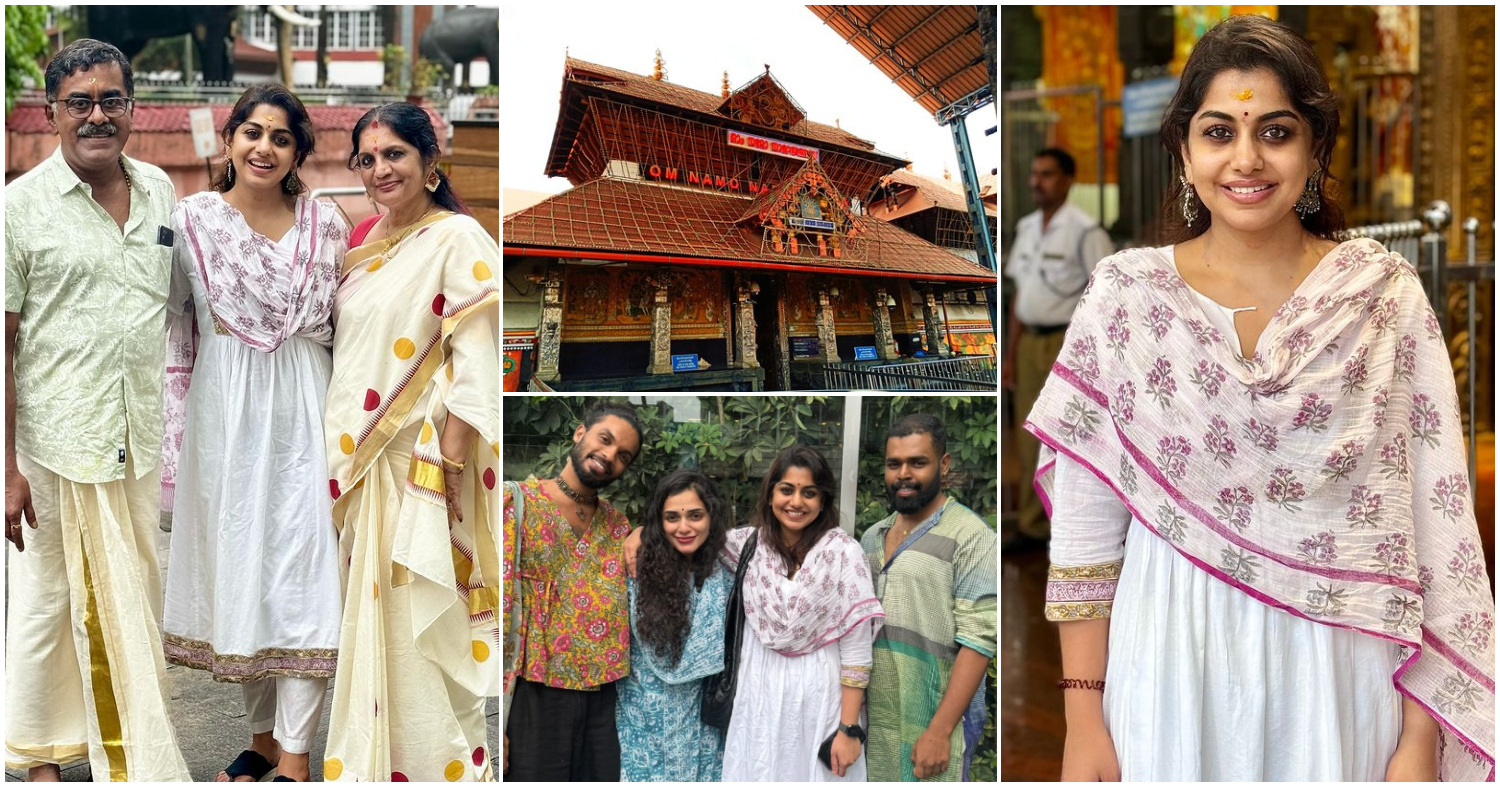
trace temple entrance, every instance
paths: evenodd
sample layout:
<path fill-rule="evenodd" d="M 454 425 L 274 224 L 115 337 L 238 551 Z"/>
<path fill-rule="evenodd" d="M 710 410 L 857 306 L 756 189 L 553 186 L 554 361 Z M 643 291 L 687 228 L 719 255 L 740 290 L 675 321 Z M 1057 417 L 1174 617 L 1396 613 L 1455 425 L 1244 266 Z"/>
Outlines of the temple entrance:
<path fill-rule="evenodd" d="M 748 277 L 749 281 L 757 283 L 760 288 L 759 294 L 754 296 L 754 316 L 756 323 L 757 360 L 765 371 L 765 386 L 767 390 L 786 390 L 790 387 L 789 371 L 781 344 L 780 304 L 781 300 L 781 277 L 774 275 L 758 275 Z"/>

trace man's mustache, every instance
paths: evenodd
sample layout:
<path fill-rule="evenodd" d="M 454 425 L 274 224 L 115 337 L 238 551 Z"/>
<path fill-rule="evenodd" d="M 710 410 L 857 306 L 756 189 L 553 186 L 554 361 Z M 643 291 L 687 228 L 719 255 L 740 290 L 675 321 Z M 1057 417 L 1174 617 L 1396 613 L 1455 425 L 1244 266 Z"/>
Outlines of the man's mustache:
<path fill-rule="evenodd" d="M 81 127 L 76 134 L 80 137 L 111 137 L 117 134 L 118 130 L 115 124 L 107 122 L 97 124 L 88 123 Z"/>

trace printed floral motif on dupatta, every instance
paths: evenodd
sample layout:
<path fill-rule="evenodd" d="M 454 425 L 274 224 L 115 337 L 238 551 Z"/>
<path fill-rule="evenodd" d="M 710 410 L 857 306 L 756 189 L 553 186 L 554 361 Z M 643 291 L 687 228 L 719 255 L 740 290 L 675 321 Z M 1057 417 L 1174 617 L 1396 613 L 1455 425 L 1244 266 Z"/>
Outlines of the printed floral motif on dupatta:
<path fill-rule="evenodd" d="M 329 347 L 333 336 L 331 320 L 341 258 L 347 247 L 349 227 L 331 202 L 299 197 L 294 208 L 293 245 L 289 248 L 250 229 L 241 212 L 216 192 L 201 192 L 183 199 L 173 211 L 174 255 L 185 255 L 203 282 L 216 328 L 261 352 L 271 353 L 292 336 L 300 336 Z M 168 327 L 167 372 L 165 380 L 165 424 L 162 459 L 164 509 L 171 510 L 198 338 L 193 304 L 189 303 L 181 316 L 171 320 Z"/>
<path fill-rule="evenodd" d="M 748 575 L 743 583 L 747 625 L 765 646 L 787 656 L 804 656 L 840 639 L 857 625 L 871 625 L 877 634 L 884 619 L 884 613 L 875 595 L 870 569 L 862 548 L 850 535 L 836 527 L 824 533 L 809 552 L 789 585 L 782 582 L 786 572 L 779 554 L 762 544 L 757 546 Z M 759 537 L 763 530 L 755 529 L 750 535 Z"/>
<path fill-rule="evenodd" d="M 1468 782 L 1494 778 L 1494 611 L 1474 516 L 1455 388 L 1441 330 L 1410 264 L 1371 240 L 1344 242 L 1326 256 L 1273 317 L 1252 359 L 1245 359 L 1207 319 L 1192 293 L 1161 250 L 1125 251 L 1101 262 L 1068 331 L 1064 349 L 1025 427 L 1044 443 L 1035 485 L 1049 501 L 1057 454 L 1068 455 L 1113 488 L 1134 516 L 1203 571 L 1271 606 L 1321 624 L 1348 628 L 1402 644 L 1403 659 L 1393 676 L 1396 688 L 1441 721 L 1441 778 Z"/>

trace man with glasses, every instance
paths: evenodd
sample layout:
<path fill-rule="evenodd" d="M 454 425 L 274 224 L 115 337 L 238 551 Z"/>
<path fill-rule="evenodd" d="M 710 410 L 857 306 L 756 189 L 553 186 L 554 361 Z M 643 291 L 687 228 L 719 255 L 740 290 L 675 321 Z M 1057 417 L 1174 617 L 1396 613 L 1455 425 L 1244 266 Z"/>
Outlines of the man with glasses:
<path fill-rule="evenodd" d="M 60 50 L 45 70 L 46 118 L 59 137 L 58 152 L 5 188 L 6 427 L 6 537 L 18 550 L 9 560 L 5 676 L 6 766 L 28 769 L 28 780 L 58 780 L 61 766 L 88 759 L 94 780 L 184 781 L 190 778 L 168 717 L 159 626 L 162 598 L 154 535 L 159 514 L 165 333 L 171 277 L 169 215 L 176 198 L 171 182 L 161 169 L 122 155 L 132 127 L 133 83 L 130 63 L 115 46 L 84 38 Z"/>

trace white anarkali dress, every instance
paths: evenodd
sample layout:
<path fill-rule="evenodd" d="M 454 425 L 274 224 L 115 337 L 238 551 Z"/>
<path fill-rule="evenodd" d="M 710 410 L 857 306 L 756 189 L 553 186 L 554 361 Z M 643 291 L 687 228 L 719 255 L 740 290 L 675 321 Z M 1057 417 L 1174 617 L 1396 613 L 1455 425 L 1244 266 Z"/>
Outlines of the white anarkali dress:
<path fill-rule="evenodd" d="M 164 638 L 169 660 L 211 670 L 217 680 L 240 682 L 278 675 L 310 677 L 332 675 L 341 621 L 342 597 L 338 549 L 327 491 L 328 472 L 322 421 L 332 361 L 330 349 L 301 336 L 292 336 L 271 353 L 255 350 L 216 326 L 196 264 L 179 257 L 176 274 L 190 280 L 199 337 L 177 479 L 165 607 Z M 299 241 L 296 225 L 276 244 L 285 252 Z M 288 267 L 273 273 L 290 276 Z"/>
<path fill-rule="evenodd" d="M 1401 702 L 1391 678 L 1400 661 L 1400 646 L 1372 636 L 1317 623 L 1274 609 L 1199 569 L 1135 518 L 1108 486 L 1077 462 L 1059 455 L 1053 503 L 1052 564 L 1066 566 L 1123 561 L 1110 619 L 1104 717 L 1116 750 L 1123 781 L 1382 781 L 1401 731 Z M 1195 292 L 1208 317 L 1225 336 L 1236 336 L 1232 310 Z"/>
<path fill-rule="evenodd" d="M 763 645 L 747 622 L 742 643 L 733 714 L 726 736 L 722 782 L 866 782 L 866 759 L 863 753 L 839 778 L 817 758 L 823 741 L 837 729 L 842 704 L 841 665 L 870 663 L 875 631 L 870 625 L 857 625 L 843 637 L 805 656 L 785 656 Z M 744 542 L 744 532 L 755 533 L 751 528 L 733 529 L 727 551 L 737 555 Z M 777 576 L 787 594 L 798 580 Z M 859 724 L 867 724 L 862 709 Z"/>

